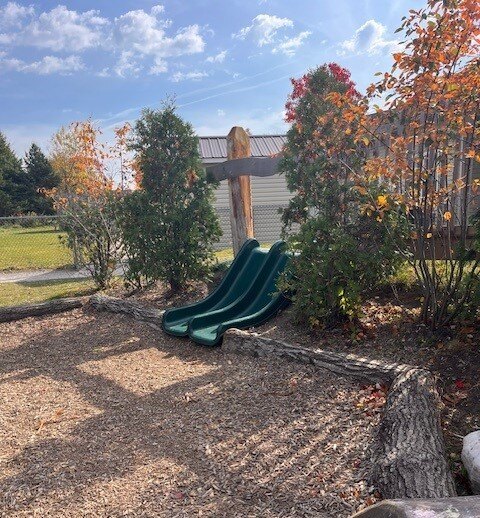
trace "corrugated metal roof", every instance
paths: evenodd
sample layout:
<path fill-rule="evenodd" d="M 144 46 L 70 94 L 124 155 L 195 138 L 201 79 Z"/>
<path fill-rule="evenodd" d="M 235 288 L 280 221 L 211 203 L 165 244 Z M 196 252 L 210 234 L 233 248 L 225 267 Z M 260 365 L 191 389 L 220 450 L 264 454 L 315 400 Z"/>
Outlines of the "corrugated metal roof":
<path fill-rule="evenodd" d="M 227 160 L 227 140 L 225 136 L 206 136 L 204 137 L 199 137 L 199 150 L 202 160 L 206 162 L 219 161 Z M 281 151 L 286 139 L 286 135 L 252 135 L 250 138 L 252 157 L 268 157 Z"/>

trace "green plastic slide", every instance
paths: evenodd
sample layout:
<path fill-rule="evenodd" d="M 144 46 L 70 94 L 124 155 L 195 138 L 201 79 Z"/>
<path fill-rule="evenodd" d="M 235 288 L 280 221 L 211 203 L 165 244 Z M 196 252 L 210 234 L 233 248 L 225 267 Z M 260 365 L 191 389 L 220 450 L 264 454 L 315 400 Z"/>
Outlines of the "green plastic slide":
<path fill-rule="evenodd" d="M 166 333 L 177 336 L 190 336 L 195 342 L 205 345 L 215 345 L 219 344 L 225 331 L 230 328 L 247 328 L 261 324 L 273 316 L 280 310 L 288 305 L 289 301 L 276 287 L 276 282 L 288 262 L 288 255 L 284 252 L 285 242 L 279 241 L 268 250 L 260 248 L 258 241 L 251 239 L 246 241 L 219 285 L 208 297 L 201 301 L 187 306 L 167 310 L 163 315 L 162 327 Z"/>

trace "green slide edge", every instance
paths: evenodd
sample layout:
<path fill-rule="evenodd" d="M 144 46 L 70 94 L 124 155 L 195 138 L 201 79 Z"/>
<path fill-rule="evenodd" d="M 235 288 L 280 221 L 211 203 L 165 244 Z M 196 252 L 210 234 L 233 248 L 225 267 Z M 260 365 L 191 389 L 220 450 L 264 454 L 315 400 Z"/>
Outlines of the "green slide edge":
<path fill-rule="evenodd" d="M 234 279 L 238 276 L 253 250 L 259 247 L 259 242 L 255 239 L 248 239 L 244 243 L 228 269 L 226 274 L 216 289 L 211 292 L 208 296 L 200 301 L 191 304 L 176 308 L 172 308 L 165 311 L 162 321 L 162 328 L 168 334 L 175 336 L 188 336 L 188 331 L 186 328 L 184 332 L 179 332 L 174 329 L 174 323 L 180 320 L 187 322 L 196 315 L 207 312 L 216 305 L 220 303 L 222 299 L 227 293 Z"/>
<path fill-rule="evenodd" d="M 272 289 L 271 285 L 265 283 L 272 271 L 265 263 L 259 268 L 254 277 L 246 282 L 244 292 L 239 294 L 235 300 L 226 305 L 221 304 L 227 293 L 232 283 L 241 272 L 253 250 L 259 246 L 258 241 L 251 239 L 246 241 L 230 267 L 221 283 L 208 297 L 196 303 L 177 308 L 173 308 L 166 311 L 162 320 L 162 328 L 168 334 L 176 336 L 188 336 L 198 344 L 211 346 L 220 344 L 226 330 L 233 327 L 243 329 L 262 324 L 274 316 L 282 309 L 289 305 L 290 301 L 283 293 L 279 292 L 274 295 L 268 303 L 250 315 L 244 315 L 238 318 L 233 317 L 224 322 L 218 322 L 215 338 L 203 339 L 198 336 L 193 336 L 189 326 L 195 317 L 207 317 L 211 315 L 220 314 L 226 310 L 233 310 L 235 306 L 244 302 L 248 293 L 254 291 L 252 286 L 257 285 L 256 293 L 249 293 L 256 298 L 265 294 L 267 289 L 270 295 Z M 276 265 L 280 256 L 285 256 L 287 261 L 283 261 L 282 267 L 276 272 L 279 276 L 284 269 L 289 256 L 283 251 L 286 243 L 279 241 L 273 245 L 267 254 Z M 186 324 L 179 332 L 179 326 L 174 326 L 180 321 Z"/>

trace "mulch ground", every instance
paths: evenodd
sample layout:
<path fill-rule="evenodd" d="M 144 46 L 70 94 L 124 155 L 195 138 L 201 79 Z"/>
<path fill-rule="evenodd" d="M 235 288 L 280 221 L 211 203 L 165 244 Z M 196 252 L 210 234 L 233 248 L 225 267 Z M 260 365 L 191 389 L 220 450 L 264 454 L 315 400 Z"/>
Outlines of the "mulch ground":
<path fill-rule="evenodd" d="M 221 350 L 198 347 L 185 340 L 174 339 L 128 317 L 96 312 L 88 308 L 58 315 L 0 324 L 0 516 L 96 516 L 235 517 L 346 516 L 379 498 L 366 481 L 370 445 L 384 398 L 376 387 L 361 387 L 336 375 L 314 372 L 310 367 L 278 360 L 255 359 L 223 354 Z"/>
<path fill-rule="evenodd" d="M 460 459 L 464 435 L 480 429 L 480 319 L 459 322 L 434 334 L 418 323 L 420 294 L 413 289 L 393 292 L 387 287 L 383 292 L 379 292 L 364 303 L 361 316 L 358 322 L 324 330 L 312 330 L 296 323 L 291 308 L 254 331 L 270 337 L 286 341 L 290 344 L 356 354 L 372 359 L 381 359 L 415 365 L 429 369 L 436 376 L 443 403 L 442 422 L 449 458 L 459 494 L 471 494 L 471 489 Z M 197 283 L 184 293 L 173 296 L 164 288 L 155 286 L 145 291 L 134 294 L 133 298 L 147 305 L 153 304 L 157 307 L 166 307 L 179 305 L 202 298 L 209 290 L 203 283 Z M 116 294 L 122 295 L 122 290 L 117 290 Z"/>
<path fill-rule="evenodd" d="M 442 413 L 444 434 L 449 458 L 459 494 L 472 494 L 460 458 L 464 435 L 480 429 L 480 320 L 464 321 L 434 334 L 418 323 L 420 295 L 412 292 L 392 293 L 385 292 L 375 295 L 363 305 L 361 318 L 358 322 L 331 329 L 313 331 L 296 323 L 291 308 L 254 331 L 266 336 L 282 340 L 294 345 L 356 354 L 371 359 L 381 359 L 411 364 L 429 369 L 436 377 L 443 404 Z"/>

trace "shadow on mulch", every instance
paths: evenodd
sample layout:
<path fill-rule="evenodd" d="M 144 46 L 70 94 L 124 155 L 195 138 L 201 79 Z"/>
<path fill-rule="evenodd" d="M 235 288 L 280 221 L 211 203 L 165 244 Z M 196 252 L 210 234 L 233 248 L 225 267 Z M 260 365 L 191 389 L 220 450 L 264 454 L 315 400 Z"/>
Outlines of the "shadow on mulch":
<path fill-rule="evenodd" d="M 14 492 L 15 510 L 24 513 L 38 499 L 57 489 L 58 509 L 82 500 L 82 488 L 99 483 L 108 484 L 120 478 L 128 478 L 142 458 L 168 458 L 196 475 L 198 485 L 226 480 L 226 485 L 215 489 L 222 496 L 214 509 L 214 516 L 232 516 L 230 507 L 237 491 L 243 502 L 251 500 L 251 512 L 258 513 L 263 502 L 271 501 L 273 492 L 280 513 L 287 513 L 292 503 L 308 508 L 318 495 L 314 493 L 320 476 L 329 484 L 329 477 L 308 464 L 317 449 L 330 447 L 340 421 L 338 415 L 319 415 L 318 398 L 335 398 L 343 383 L 340 378 L 322 395 L 307 376 L 298 380 L 303 396 L 292 404 L 287 398 L 297 398 L 296 393 L 283 379 L 278 379 L 278 387 L 265 380 L 269 366 L 263 363 L 264 372 L 247 367 L 239 374 L 220 350 L 199 348 L 186 341 L 173 339 L 164 340 L 158 332 L 141 325 L 141 341 L 131 341 L 131 329 L 138 324 L 126 319 L 131 325 L 118 326 L 121 317 L 105 314 L 94 318 L 102 319 L 109 325 L 95 326 L 94 321 L 82 322 L 66 330 L 60 325 L 42 327 L 42 332 L 24 340 L 19 347 L 0 351 L 0 383 L 25 382 L 36 377 L 44 377 L 71 387 L 89 404 L 99 411 L 77 423 L 67 437 L 52 437 L 38 440 L 27 446 L 7 462 L 13 470 L 0 484 L 0 490 L 6 498 Z M 130 390 L 116 381 L 114 367 L 120 365 L 124 355 L 148 350 L 154 347 L 165 359 L 174 358 L 187 365 L 201 365 L 205 372 L 145 393 Z M 169 485 L 168 473 L 145 473 L 152 480 L 145 489 L 145 499 L 184 501 L 188 496 L 180 481 L 174 481 L 171 495 L 161 494 L 159 478 L 168 477 L 162 484 Z M 253 457 L 233 450 L 228 464 L 215 462 L 215 456 L 208 452 L 227 440 L 223 433 L 230 428 L 235 434 L 235 444 L 249 443 L 256 452 Z M 242 479 L 247 466 L 254 475 L 257 463 L 269 463 L 268 455 L 275 456 L 268 481 Z M 267 442 L 265 438 L 273 430 L 291 432 L 291 444 Z M 324 513 L 331 504 L 330 516 L 349 515 L 353 507 L 344 508 L 336 501 L 322 503 Z M 305 491 L 311 496 L 302 495 L 303 503 L 295 502 L 297 487 L 291 482 L 299 476 L 304 478 Z M 112 372 L 91 372 L 89 365 L 96 365 L 105 360 L 121 362 L 112 365 Z M 346 413 L 345 423 L 355 419 L 355 407 L 351 400 L 344 403 L 353 413 Z M 353 458 L 345 465 L 356 463 L 355 470 L 360 469 L 359 453 L 351 445 Z M 322 426 L 327 436 L 318 443 L 311 436 L 319 433 Z M 288 377 L 299 368 L 282 364 L 282 368 Z M 123 502 L 129 498 L 127 481 L 119 499 Z M 305 418 L 305 425 L 300 425 L 303 414 L 316 413 L 315 420 Z M 265 422 L 263 408 L 273 408 Z M 132 513 L 141 513 L 141 505 L 136 503 Z M 205 421 L 207 415 L 217 416 L 218 420 Z M 199 456 L 197 448 L 202 443 L 205 449 Z M 297 473 L 306 466 L 312 473 Z M 245 424 L 243 431 L 237 426 L 239 421 Z M 84 310 L 86 315 L 92 317 L 91 310 Z M 165 413 L 159 416 L 159 407 Z"/>
<path fill-rule="evenodd" d="M 429 369 L 436 377 L 443 404 L 442 413 L 443 427 L 449 458 L 459 494 L 471 494 L 471 489 L 460 459 L 464 436 L 473 431 L 480 429 L 480 320 L 459 323 L 434 334 L 418 323 L 419 305 L 419 294 L 411 292 L 399 292 L 396 298 L 390 293 L 383 292 L 364 302 L 361 320 L 354 325 L 349 324 L 332 329 L 311 331 L 306 326 L 296 323 L 291 308 L 255 330 L 263 335 L 306 347 L 352 353 L 371 359 L 382 359 L 392 362 L 406 363 Z"/>

